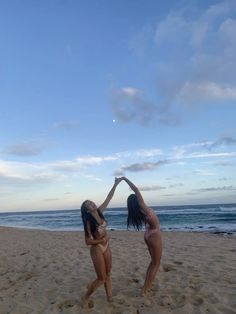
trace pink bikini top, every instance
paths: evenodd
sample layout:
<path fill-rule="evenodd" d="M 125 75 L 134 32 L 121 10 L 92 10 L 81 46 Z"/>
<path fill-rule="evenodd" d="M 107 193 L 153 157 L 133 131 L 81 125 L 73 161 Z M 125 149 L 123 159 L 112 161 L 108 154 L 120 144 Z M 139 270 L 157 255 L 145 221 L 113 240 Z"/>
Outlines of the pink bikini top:
<path fill-rule="evenodd" d="M 97 230 L 96 230 L 99 235 L 101 236 L 105 234 L 106 232 L 106 228 L 107 224 L 105 220 L 104 220 L 102 224 L 97 226 Z"/>

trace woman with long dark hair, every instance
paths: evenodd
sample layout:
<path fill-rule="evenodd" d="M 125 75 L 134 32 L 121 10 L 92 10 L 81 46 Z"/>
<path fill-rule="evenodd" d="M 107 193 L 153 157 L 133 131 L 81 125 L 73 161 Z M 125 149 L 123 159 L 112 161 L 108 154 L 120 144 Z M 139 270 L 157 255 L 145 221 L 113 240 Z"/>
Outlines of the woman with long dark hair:
<path fill-rule="evenodd" d="M 129 180 L 125 177 L 120 178 L 125 181 L 135 193 L 130 195 L 127 200 L 128 214 L 127 223 L 127 227 L 133 226 L 135 229 L 140 230 L 145 225 L 144 239 L 149 251 L 151 257 L 151 261 L 147 269 L 145 281 L 141 293 L 142 296 L 146 296 L 151 288 L 154 279 L 159 268 L 162 254 L 162 246 L 161 235 L 158 218 L 152 208 L 148 207 L 145 203 L 141 194 L 138 188 Z"/>
<path fill-rule="evenodd" d="M 107 224 L 103 214 L 104 211 L 108 205 L 114 194 L 115 190 L 121 179 L 116 178 L 112 188 L 104 201 L 98 208 L 95 203 L 89 200 L 84 201 L 81 207 L 81 214 L 83 222 L 85 235 L 85 241 L 87 245 L 91 245 L 90 253 L 94 266 L 97 277 L 88 287 L 86 294 L 83 298 L 83 302 L 85 306 L 90 306 L 90 301 L 89 299 L 92 293 L 100 286 L 104 284 L 108 302 L 112 300 L 112 288 L 110 274 L 111 270 L 112 260 L 111 251 L 109 245 L 109 237 L 106 231 L 106 226 Z"/>

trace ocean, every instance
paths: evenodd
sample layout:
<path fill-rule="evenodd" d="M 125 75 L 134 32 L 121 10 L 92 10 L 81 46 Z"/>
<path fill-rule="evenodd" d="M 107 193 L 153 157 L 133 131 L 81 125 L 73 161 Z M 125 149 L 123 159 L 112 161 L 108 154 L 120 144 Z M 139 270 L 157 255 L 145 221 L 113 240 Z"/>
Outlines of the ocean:
<path fill-rule="evenodd" d="M 171 231 L 192 231 L 218 233 L 236 234 L 236 204 L 221 204 L 211 205 L 195 205 L 173 206 L 151 206 L 159 217 L 161 229 Z M 36 211 L 26 212 L 22 212 L 0 213 L 0 226 L 4 226 L 26 228 L 48 230 L 74 231 L 79 230 L 83 230 L 83 227 L 79 208 L 73 210 Z M 127 208 L 108 208 L 105 212 L 105 218 L 108 223 L 108 229 L 119 230 L 127 230 L 126 224 L 127 214 Z"/>

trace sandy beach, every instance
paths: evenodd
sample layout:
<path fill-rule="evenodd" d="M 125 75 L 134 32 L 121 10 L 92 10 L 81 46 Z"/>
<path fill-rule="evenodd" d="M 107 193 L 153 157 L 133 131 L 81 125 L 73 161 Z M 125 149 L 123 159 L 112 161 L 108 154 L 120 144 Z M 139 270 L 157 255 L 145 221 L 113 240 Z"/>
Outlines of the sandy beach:
<path fill-rule="evenodd" d="M 79 313 L 105 313 L 109 314 L 148 313 L 216 313 L 232 314 L 236 312 L 236 237 L 231 235 L 221 235 L 202 233 L 163 232 L 163 256 L 161 266 L 149 297 L 146 299 L 139 297 L 140 290 L 144 280 L 146 268 L 149 260 L 148 252 L 143 240 L 143 232 L 117 231 L 110 231 L 111 239 L 110 244 L 113 256 L 112 278 L 113 282 L 113 302 L 107 303 L 104 288 L 99 288 L 93 296 L 94 306 L 90 309 L 83 309 L 81 302 L 81 298 L 85 291 L 87 284 L 96 277 L 89 253 L 89 248 L 85 245 L 83 232 L 53 232 L 0 227 L 0 276 L 0 314 Z"/>

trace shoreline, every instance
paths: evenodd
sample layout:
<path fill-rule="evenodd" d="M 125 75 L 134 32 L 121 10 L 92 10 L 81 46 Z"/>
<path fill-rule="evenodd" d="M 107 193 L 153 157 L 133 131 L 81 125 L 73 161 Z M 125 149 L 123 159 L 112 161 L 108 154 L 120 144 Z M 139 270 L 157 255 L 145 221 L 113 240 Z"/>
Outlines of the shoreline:
<path fill-rule="evenodd" d="M 185 229 L 187 230 L 179 229 L 161 229 L 162 234 L 163 233 L 195 233 L 199 234 L 203 233 L 204 234 L 208 234 L 223 235 L 236 236 L 236 232 L 230 231 L 219 231 L 215 230 L 213 231 L 201 230 Z M 3 228 L 15 229 L 24 230 L 47 231 L 45 232 L 77 232 L 82 233 L 85 232 L 81 229 L 64 229 L 66 230 L 60 229 L 45 229 L 33 227 L 19 226 L 10 226 L 0 225 L 0 229 Z M 143 232 L 146 230 L 144 229 L 139 231 L 132 229 L 126 230 L 128 229 L 120 229 L 108 228 L 106 229 L 110 232 Z"/>
<path fill-rule="evenodd" d="M 90 256 L 89 247 L 85 245 L 83 231 L 51 231 L 5 227 L 0 227 L 1 240 L 0 245 L 0 272 L 1 276 L 0 287 L 0 313 L 21 314 L 63 313 L 68 314 L 86 313 L 109 314 L 126 313 L 137 314 L 172 313 L 176 314 L 185 313 L 223 313 L 230 314 L 235 313 L 236 274 L 235 241 L 233 236 L 212 234 L 200 232 L 184 232 L 162 231 L 163 251 L 161 265 L 151 291 L 150 296 L 146 299 L 139 297 L 140 290 L 144 281 L 147 266 L 150 261 L 148 251 L 143 239 L 143 232 L 121 231 L 113 231 L 109 232 L 111 236 L 110 245 L 113 258 L 112 276 L 113 288 L 113 302 L 107 303 L 103 286 L 93 294 L 94 308 L 86 310 L 82 308 L 81 299 L 89 282 L 95 279 L 95 273 Z"/>

